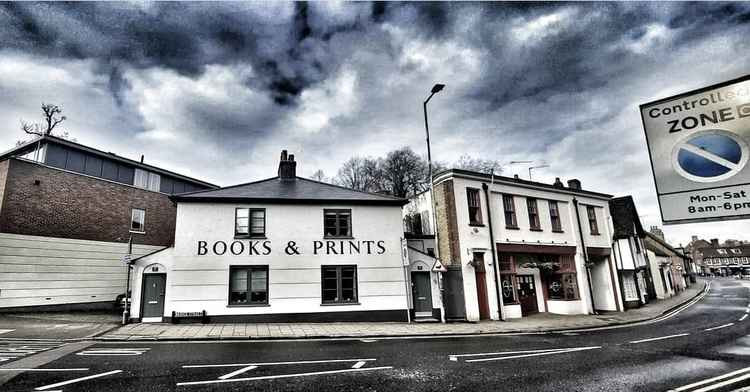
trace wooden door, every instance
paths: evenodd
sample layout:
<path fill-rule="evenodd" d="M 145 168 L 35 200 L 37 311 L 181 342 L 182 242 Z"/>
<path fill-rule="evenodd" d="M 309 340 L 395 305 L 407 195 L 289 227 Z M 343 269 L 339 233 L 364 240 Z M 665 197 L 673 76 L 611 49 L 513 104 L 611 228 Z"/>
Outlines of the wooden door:
<path fill-rule="evenodd" d="M 166 282 L 166 274 L 143 274 L 142 305 L 142 318 L 158 318 L 163 317 Z"/>
<path fill-rule="evenodd" d="M 524 316 L 536 313 L 538 312 L 538 307 L 535 284 L 534 277 L 533 275 L 517 275 L 517 283 L 518 296 L 521 307 L 522 315 Z"/>
<path fill-rule="evenodd" d="M 431 291 L 430 272 L 411 272 L 412 280 L 412 291 L 415 316 L 420 317 L 428 316 L 431 317 L 433 308 L 432 304 Z"/>
<path fill-rule="evenodd" d="M 479 306 L 480 320 L 490 319 L 490 313 L 488 300 L 487 296 L 486 277 L 486 272 L 482 271 L 476 271 L 475 274 L 477 294 L 478 304 Z"/>

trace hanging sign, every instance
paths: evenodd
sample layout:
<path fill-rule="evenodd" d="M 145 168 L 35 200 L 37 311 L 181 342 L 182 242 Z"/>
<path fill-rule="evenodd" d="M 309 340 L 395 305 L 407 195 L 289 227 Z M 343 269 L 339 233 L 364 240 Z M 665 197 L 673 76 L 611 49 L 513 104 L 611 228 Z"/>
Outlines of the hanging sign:
<path fill-rule="evenodd" d="M 750 75 L 734 80 L 641 105 L 640 108 L 663 224 L 673 224 L 750 218 L 750 169 L 747 164 L 750 154 Z"/>

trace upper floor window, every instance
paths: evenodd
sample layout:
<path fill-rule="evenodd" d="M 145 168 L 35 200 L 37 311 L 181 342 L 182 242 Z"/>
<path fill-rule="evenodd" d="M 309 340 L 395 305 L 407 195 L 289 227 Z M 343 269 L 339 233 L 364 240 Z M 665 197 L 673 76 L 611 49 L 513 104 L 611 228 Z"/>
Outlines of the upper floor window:
<path fill-rule="evenodd" d="M 537 205 L 537 200 L 532 198 L 526 198 L 527 206 L 527 211 L 528 211 L 530 230 L 541 230 L 540 222 Z"/>
<path fill-rule="evenodd" d="M 599 235 L 599 231 L 597 221 L 596 214 L 595 210 L 593 206 L 587 206 L 587 213 L 590 229 L 590 233 L 593 235 Z"/>
<path fill-rule="evenodd" d="M 351 216 L 351 209 L 324 209 L 324 237 L 352 237 Z"/>
<path fill-rule="evenodd" d="M 503 204 L 504 212 L 506 227 L 509 228 L 518 228 L 514 203 L 514 199 L 512 195 L 503 195 Z"/>
<path fill-rule="evenodd" d="M 727 253 L 726 249 L 717 249 L 717 252 L 720 254 L 726 255 Z"/>
<path fill-rule="evenodd" d="M 562 232 L 561 218 L 559 213 L 558 202 L 550 200 L 548 203 L 549 205 L 550 217 L 552 229 L 553 232 Z"/>
<path fill-rule="evenodd" d="M 159 174 L 153 173 L 142 169 L 136 168 L 134 178 L 134 186 L 145 189 L 158 192 L 160 189 L 161 178 Z"/>
<path fill-rule="evenodd" d="M 482 224 L 482 218 L 480 202 L 480 195 L 478 189 L 470 188 L 466 188 L 468 205 L 469 214 L 469 218 L 470 224 Z"/>
<path fill-rule="evenodd" d="M 131 211 L 131 223 L 130 230 L 138 232 L 145 232 L 145 210 L 133 208 Z"/>
<path fill-rule="evenodd" d="M 265 237 L 265 209 L 236 208 L 235 213 L 235 236 Z"/>
<path fill-rule="evenodd" d="M 741 254 L 741 250 L 736 248 L 732 248 L 731 251 L 732 253 L 737 254 Z"/>
<path fill-rule="evenodd" d="M 641 252 L 640 240 L 638 237 L 634 237 L 634 241 L 635 245 L 636 253 L 640 254 Z"/>

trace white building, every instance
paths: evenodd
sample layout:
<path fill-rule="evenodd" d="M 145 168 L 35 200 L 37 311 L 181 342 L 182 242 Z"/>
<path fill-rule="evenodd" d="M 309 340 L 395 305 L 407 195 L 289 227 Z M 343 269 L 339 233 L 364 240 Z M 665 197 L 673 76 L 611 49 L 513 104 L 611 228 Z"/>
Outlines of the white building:
<path fill-rule="evenodd" d="M 618 307 L 622 309 L 637 308 L 648 302 L 654 294 L 653 281 L 650 272 L 649 261 L 644 241 L 645 233 L 640 220 L 632 196 L 613 198 L 610 202 L 610 211 L 613 221 L 613 232 L 612 245 L 618 278 L 617 284 L 619 288 L 618 295 Z"/>
<path fill-rule="evenodd" d="M 402 206 L 407 202 L 403 199 L 361 192 L 297 177 L 294 156 L 283 151 L 278 176 L 260 181 L 212 190 L 177 195 L 172 198 L 177 204 L 175 246 L 136 260 L 132 283 L 133 298 L 132 319 L 146 321 L 169 321 L 174 317 L 189 316 L 205 312 L 209 320 L 221 322 L 234 321 L 270 322 L 289 321 L 406 321 L 408 316 L 406 272 L 402 255 Z"/>
<path fill-rule="evenodd" d="M 484 319 L 516 318 L 539 312 L 563 314 L 586 314 L 598 310 L 617 310 L 616 285 L 613 278 L 616 272 L 611 256 L 611 220 L 608 205 L 611 195 L 583 190 L 578 180 L 571 180 L 566 187 L 559 180 L 553 185 L 454 169 L 439 173 L 435 178 L 435 202 L 437 206 L 438 256 L 447 269 L 441 285 L 446 319 L 474 321 Z M 411 200 L 404 214 L 419 214 L 422 220 L 433 215 L 421 212 L 430 210 L 429 193 Z"/>

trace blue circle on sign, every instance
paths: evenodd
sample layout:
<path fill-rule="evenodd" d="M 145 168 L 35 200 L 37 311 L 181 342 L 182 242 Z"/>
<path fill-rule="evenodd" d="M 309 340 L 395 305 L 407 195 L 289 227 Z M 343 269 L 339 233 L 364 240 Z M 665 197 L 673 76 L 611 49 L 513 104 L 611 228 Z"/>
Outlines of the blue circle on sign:
<path fill-rule="evenodd" d="M 673 156 L 675 168 L 679 174 L 688 179 L 700 182 L 711 182 L 723 180 L 737 174 L 748 160 L 748 148 L 746 143 L 735 134 L 727 131 L 719 130 L 708 130 L 696 133 L 681 141 L 676 145 Z"/>

